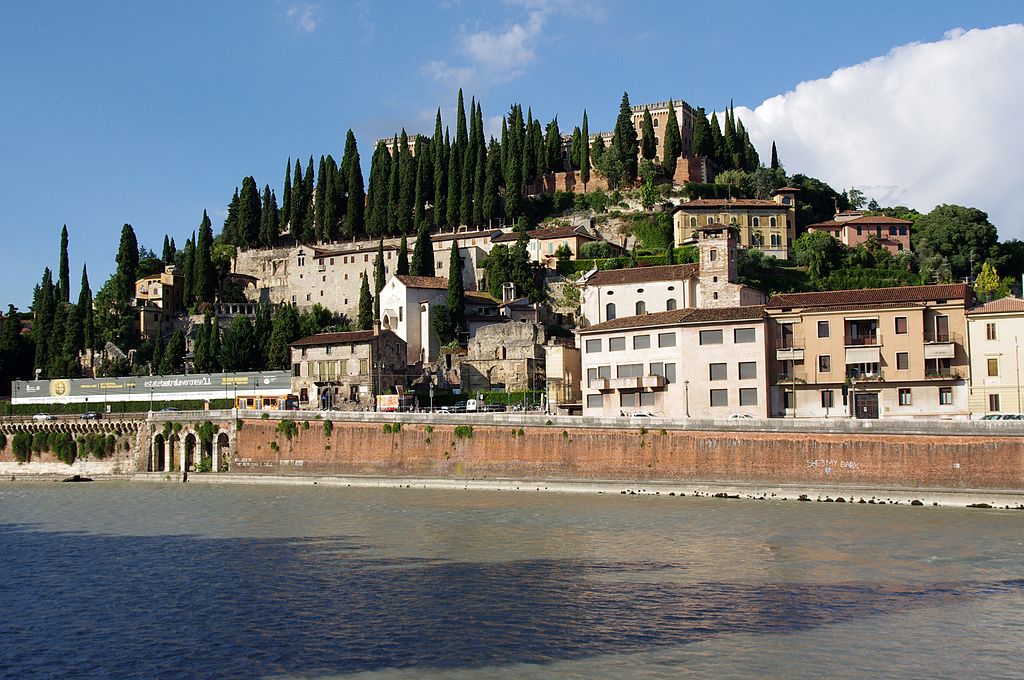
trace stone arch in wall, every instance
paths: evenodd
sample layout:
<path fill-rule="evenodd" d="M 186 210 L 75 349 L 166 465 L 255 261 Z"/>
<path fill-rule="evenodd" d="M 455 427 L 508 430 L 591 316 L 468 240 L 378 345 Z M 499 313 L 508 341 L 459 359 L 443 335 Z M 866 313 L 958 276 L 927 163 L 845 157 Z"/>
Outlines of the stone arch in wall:
<path fill-rule="evenodd" d="M 227 432 L 222 430 L 216 435 L 213 456 L 213 471 L 218 472 L 227 471 L 231 453 L 231 437 Z"/>
<path fill-rule="evenodd" d="M 181 438 L 178 433 L 172 433 L 167 439 L 166 443 L 167 451 L 167 471 L 181 471 Z"/>
<path fill-rule="evenodd" d="M 194 432 L 188 431 L 184 436 L 182 440 L 182 462 L 181 471 L 192 471 L 197 463 L 198 448 L 197 444 L 199 440 Z"/>
<path fill-rule="evenodd" d="M 162 432 L 155 434 L 152 441 L 149 471 L 155 471 L 157 472 L 169 470 L 170 462 L 166 449 L 166 443 Z"/>

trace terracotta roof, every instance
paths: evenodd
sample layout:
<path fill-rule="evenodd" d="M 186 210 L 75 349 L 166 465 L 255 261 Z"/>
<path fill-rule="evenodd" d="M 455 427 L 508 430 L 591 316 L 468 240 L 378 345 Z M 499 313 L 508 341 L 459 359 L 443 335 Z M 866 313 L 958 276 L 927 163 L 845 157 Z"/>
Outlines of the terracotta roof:
<path fill-rule="evenodd" d="M 410 275 L 396 275 L 395 278 L 408 287 L 415 288 L 438 289 L 445 289 L 449 286 L 447 278 L 443 277 L 416 276 Z"/>
<path fill-rule="evenodd" d="M 527 232 L 527 236 L 532 239 L 542 240 L 578 236 L 592 240 L 597 240 L 597 238 L 586 232 L 584 228 L 579 226 L 573 227 L 566 226 L 542 229 L 531 230 Z M 519 232 L 511 231 L 492 238 L 492 242 L 515 242 L 518 238 Z"/>
<path fill-rule="evenodd" d="M 697 199 L 682 203 L 676 208 L 679 210 L 687 210 L 693 208 L 712 208 L 719 209 L 733 207 L 747 207 L 770 208 L 782 210 L 788 210 L 791 206 L 782 205 L 770 200 L 758 199 L 733 198 L 731 199 Z"/>
<path fill-rule="evenodd" d="M 811 224 L 807 226 L 807 230 L 818 228 L 831 228 L 840 227 L 849 222 L 841 222 L 834 220 L 827 220 L 827 221 Z"/>
<path fill-rule="evenodd" d="M 684 280 L 696 277 L 698 273 L 698 266 L 695 262 L 687 264 L 652 266 L 613 270 L 598 271 L 587 281 L 585 285 L 611 285 Z"/>
<path fill-rule="evenodd" d="M 754 306 L 706 309 L 683 309 L 633 316 L 621 317 L 591 326 L 578 331 L 582 334 L 587 333 L 650 327 L 735 321 L 756 321 L 764 318 L 764 306 Z"/>
<path fill-rule="evenodd" d="M 997 313 L 1024 312 L 1024 299 L 1012 297 L 1007 297 L 978 306 L 967 312 L 971 315 Z"/>
<path fill-rule="evenodd" d="M 906 225 L 912 224 L 911 221 L 886 216 L 882 215 L 883 216 L 863 216 L 846 221 L 844 224 L 883 224 Z"/>
<path fill-rule="evenodd" d="M 337 333 L 324 333 L 306 337 L 295 341 L 290 344 L 291 347 L 335 345 L 366 342 L 374 337 L 374 332 L 371 330 L 356 331 Z M 380 335 L 389 334 L 394 334 L 389 330 L 382 330 Z"/>
<path fill-rule="evenodd" d="M 967 300 L 970 294 L 967 284 L 944 284 L 940 285 L 912 286 L 902 287 L 781 294 L 773 295 L 766 306 L 771 309 L 785 308 L 830 307 L 849 305 L 875 305 L 883 303 L 908 303 L 941 300 Z"/>
<path fill-rule="evenodd" d="M 436 234 L 431 237 L 431 241 L 435 242 L 466 239 L 473 238 L 488 237 L 493 239 L 496 234 L 502 234 L 501 230 L 497 229 L 489 229 L 485 230 L 479 230 L 471 232 L 449 233 Z"/>

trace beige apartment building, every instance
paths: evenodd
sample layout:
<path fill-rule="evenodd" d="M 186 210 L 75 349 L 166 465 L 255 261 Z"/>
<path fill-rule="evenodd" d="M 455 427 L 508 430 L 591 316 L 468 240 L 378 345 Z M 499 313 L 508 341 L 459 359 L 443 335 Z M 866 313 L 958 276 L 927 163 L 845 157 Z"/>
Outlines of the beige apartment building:
<path fill-rule="evenodd" d="M 1024 413 L 1024 389 L 1021 382 L 1021 364 L 1024 341 L 1024 300 L 1017 298 L 1005 298 L 975 307 L 968 311 L 968 341 L 971 364 L 969 405 L 971 416 L 976 417 L 998 413 Z"/>
<path fill-rule="evenodd" d="M 681 244 L 693 238 L 697 229 L 709 225 L 720 224 L 736 227 L 739 247 L 757 249 L 780 259 L 788 259 L 791 245 L 795 238 L 796 220 L 796 193 L 800 190 L 784 186 L 775 192 L 772 200 L 738 198 L 716 199 L 696 199 L 685 202 L 676 207 L 673 214 L 675 243 Z"/>
<path fill-rule="evenodd" d="M 315 408 L 371 407 L 377 394 L 394 393 L 406 384 L 406 343 L 393 332 L 376 330 L 318 334 L 297 340 L 291 344 L 292 392 L 298 396 L 300 408 Z"/>
<path fill-rule="evenodd" d="M 772 392 L 771 415 L 780 417 L 935 418 L 967 418 L 968 365 L 966 311 L 971 301 L 970 289 L 964 284 L 922 286 L 773 295 L 766 307 L 770 327 L 769 344 Z"/>
<path fill-rule="evenodd" d="M 626 416 L 638 412 L 669 418 L 702 418 L 719 419 L 738 414 L 767 418 L 769 406 L 765 314 L 762 305 L 715 309 L 682 309 L 614 319 L 578 331 L 578 345 L 582 350 L 583 415 L 601 417 Z"/>
<path fill-rule="evenodd" d="M 580 247 L 585 243 L 601 240 L 589 232 L 584 226 L 565 226 L 532 230 L 527 232 L 528 239 L 527 248 L 531 260 L 552 268 L 557 264 L 557 251 L 563 246 L 569 250 L 570 255 L 569 259 L 577 259 Z M 519 238 L 519 233 L 514 231 L 501 234 L 492 238 L 491 243 L 495 245 L 502 244 L 512 248 Z"/>

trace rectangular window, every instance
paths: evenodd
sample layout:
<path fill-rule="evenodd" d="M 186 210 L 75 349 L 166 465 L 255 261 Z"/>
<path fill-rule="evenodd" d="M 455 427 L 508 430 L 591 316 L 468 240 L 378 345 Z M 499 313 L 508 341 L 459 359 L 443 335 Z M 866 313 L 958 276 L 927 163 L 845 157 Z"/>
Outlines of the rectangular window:
<path fill-rule="evenodd" d="M 676 344 L 676 335 L 674 332 L 658 333 L 658 348 L 674 347 Z"/>
<path fill-rule="evenodd" d="M 639 395 L 639 405 L 645 407 L 653 407 L 655 404 L 655 399 L 656 395 L 652 392 L 640 392 Z"/>
<path fill-rule="evenodd" d="M 986 323 L 986 340 L 997 340 L 996 327 L 996 323 Z"/>
<path fill-rule="evenodd" d="M 741 388 L 739 391 L 739 406 L 756 406 L 758 403 L 758 390 L 755 388 Z"/>
<path fill-rule="evenodd" d="M 953 401 L 952 394 L 952 387 L 939 387 L 939 405 L 952 405 Z"/>
<path fill-rule="evenodd" d="M 825 320 L 826 321 L 817 321 L 817 328 L 818 338 L 828 338 L 830 335 L 830 328 L 829 321 Z"/>
<path fill-rule="evenodd" d="M 895 317 L 895 334 L 907 334 L 908 330 L 908 322 L 907 317 L 903 316 Z"/>
<path fill-rule="evenodd" d="M 896 352 L 896 366 L 897 370 L 909 370 L 909 352 Z"/>
<path fill-rule="evenodd" d="M 721 330 L 702 330 L 699 334 L 699 344 L 701 345 L 722 344 L 723 339 Z"/>
<path fill-rule="evenodd" d="M 676 363 L 665 363 L 665 374 L 666 382 L 670 384 L 676 382 Z"/>
<path fill-rule="evenodd" d="M 831 373 L 831 359 L 830 355 L 818 355 L 818 373 Z"/>
<path fill-rule="evenodd" d="M 587 396 L 587 408 L 603 408 L 603 394 L 591 394 Z"/>
<path fill-rule="evenodd" d="M 911 406 L 911 390 L 908 388 L 900 388 L 898 391 L 898 402 L 900 406 Z"/>
<path fill-rule="evenodd" d="M 994 412 L 1000 412 L 1000 395 L 996 394 L 989 394 L 988 399 L 989 411 Z"/>
<path fill-rule="evenodd" d="M 711 389 L 709 397 L 711 407 L 723 407 L 728 406 L 728 389 Z"/>
<path fill-rule="evenodd" d="M 739 362 L 738 366 L 739 368 L 739 380 L 757 379 L 757 366 L 756 362 Z"/>
<path fill-rule="evenodd" d="M 821 404 L 821 408 L 832 408 L 834 404 L 834 390 L 823 390 L 820 392 Z"/>
<path fill-rule="evenodd" d="M 637 406 L 637 392 L 624 392 L 620 394 L 620 406 L 627 407 L 633 407 Z"/>
<path fill-rule="evenodd" d="M 587 371 L 587 386 L 588 388 L 593 386 L 593 382 L 597 379 L 597 368 L 588 368 Z"/>
<path fill-rule="evenodd" d="M 727 380 L 727 364 L 723 363 L 713 363 L 709 365 L 709 380 L 714 381 L 718 381 Z"/>
<path fill-rule="evenodd" d="M 626 348 L 626 341 L 624 336 L 615 337 L 609 338 L 609 351 L 624 351 Z"/>
<path fill-rule="evenodd" d="M 359 375 L 367 375 L 368 371 L 368 361 L 365 359 L 359 359 Z"/>
<path fill-rule="evenodd" d="M 649 335 L 641 335 L 633 337 L 633 346 L 635 350 L 644 349 L 649 349 L 651 345 L 651 340 Z"/>
<path fill-rule="evenodd" d="M 751 343 L 756 342 L 756 332 L 754 328 L 739 328 L 734 330 L 734 343 Z"/>
<path fill-rule="evenodd" d="M 643 364 L 639 363 L 631 364 L 618 365 L 616 368 L 616 378 L 631 378 L 642 377 L 643 373 Z"/>
<path fill-rule="evenodd" d="M 988 358 L 987 361 L 987 375 L 990 377 L 997 377 L 999 374 L 998 358 Z"/>
<path fill-rule="evenodd" d="M 601 339 L 587 339 L 585 344 L 586 352 L 589 353 L 596 353 L 601 351 Z"/>
<path fill-rule="evenodd" d="M 301 364 L 299 363 L 294 363 L 293 366 L 293 377 L 300 377 L 301 373 Z"/>

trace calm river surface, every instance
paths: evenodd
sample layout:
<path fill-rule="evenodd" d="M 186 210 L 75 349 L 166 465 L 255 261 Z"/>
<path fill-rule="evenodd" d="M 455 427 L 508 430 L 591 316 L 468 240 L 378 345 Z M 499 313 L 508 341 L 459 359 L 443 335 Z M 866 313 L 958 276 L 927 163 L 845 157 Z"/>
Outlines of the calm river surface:
<path fill-rule="evenodd" d="M 600 495 L 125 483 L 58 484 L 0 483 L 0 677 L 324 677 L 360 674 L 380 678 L 465 677 L 781 677 L 1024 678 L 1024 516 L 1022 512 Z"/>

